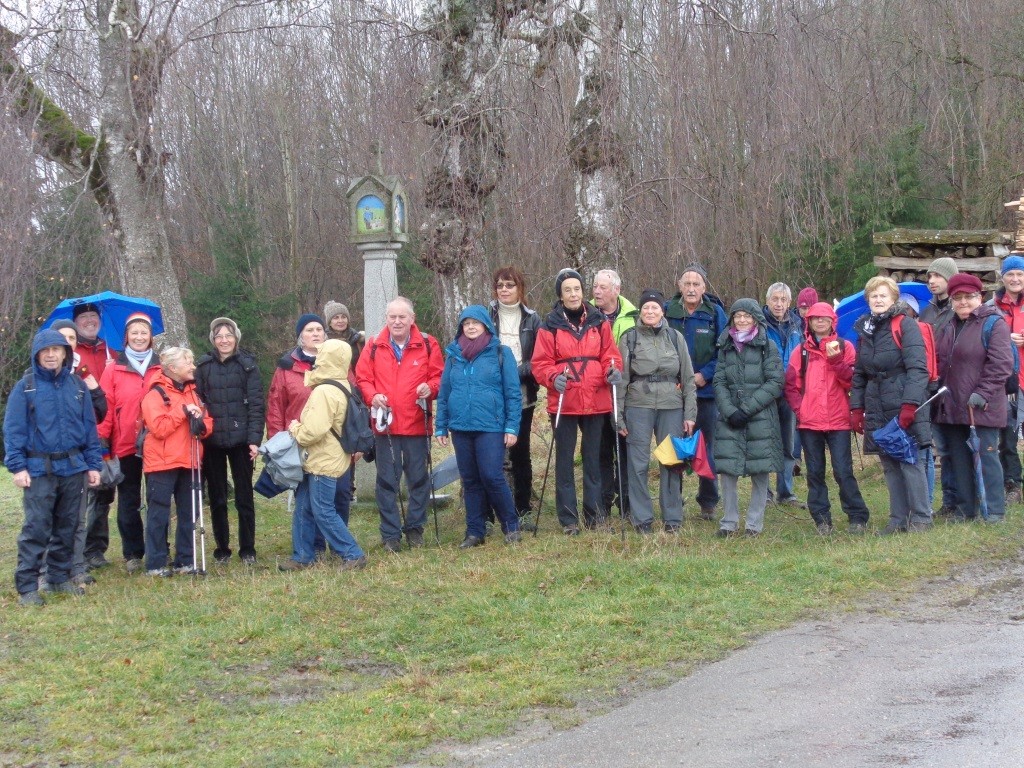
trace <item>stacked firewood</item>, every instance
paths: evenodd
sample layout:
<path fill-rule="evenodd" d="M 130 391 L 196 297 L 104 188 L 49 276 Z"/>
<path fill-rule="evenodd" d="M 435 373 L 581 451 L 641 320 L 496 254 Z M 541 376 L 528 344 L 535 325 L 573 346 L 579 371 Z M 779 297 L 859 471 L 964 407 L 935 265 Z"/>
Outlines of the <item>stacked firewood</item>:
<path fill-rule="evenodd" d="M 990 289 L 999 286 L 999 272 L 1002 259 L 1009 253 L 1014 241 L 1013 235 L 995 230 L 922 230 L 899 229 L 874 234 L 874 242 L 882 247 L 874 262 L 880 274 L 890 276 L 898 282 L 907 281 L 927 282 L 927 267 L 937 258 L 950 257 L 956 261 L 959 271 L 974 274 Z M 1018 242 L 1024 247 L 1024 214 L 1018 213 Z"/>

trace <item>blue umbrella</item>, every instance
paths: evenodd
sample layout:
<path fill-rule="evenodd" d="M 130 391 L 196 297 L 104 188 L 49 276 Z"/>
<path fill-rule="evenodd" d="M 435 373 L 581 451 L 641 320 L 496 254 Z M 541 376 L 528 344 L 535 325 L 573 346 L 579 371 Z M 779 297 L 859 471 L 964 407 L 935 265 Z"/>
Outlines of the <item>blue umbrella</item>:
<path fill-rule="evenodd" d="M 974 408 L 968 407 L 970 418 L 969 436 L 966 442 L 972 454 L 975 477 L 975 490 L 981 515 L 987 521 L 989 514 L 987 503 L 987 499 L 981 462 L 981 446 L 974 422 Z"/>
<path fill-rule="evenodd" d="M 98 335 L 110 349 L 117 350 L 123 349 L 125 322 L 130 315 L 136 312 L 143 312 L 151 318 L 153 335 L 163 333 L 164 329 L 161 308 L 149 299 L 125 296 L 108 290 L 94 295 L 64 300 L 52 311 L 44 324 L 44 328 L 49 327 L 54 321 L 62 319 L 72 320 L 75 307 L 84 304 L 94 304 L 99 308 L 101 325 Z"/>
<path fill-rule="evenodd" d="M 918 448 L 916 443 L 899 424 L 897 418 L 893 418 L 886 425 L 872 432 L 872 437 L 876 445 L 888 456 L 904 463 L 915 465 L 917 460 Z M 931 397 L 915 409 L 915 413 L 926 406 L 933 400 L 949 391 L 947 387 L 943 386 Z"/>
<path fill-rule="evenodd" d="M 869 311 L 863 290 L 844 298 L 838 304 L 835 309 L 838 319 L 837 335 L 856 345 L 859 339 L 853 327 L 858 318 Z M 897 284 L 901 294 L 909 294 L 915 297 L 922 306 L 932 299 L 932 295 L 926 284 L 917 282 L 903 282 Z"/>

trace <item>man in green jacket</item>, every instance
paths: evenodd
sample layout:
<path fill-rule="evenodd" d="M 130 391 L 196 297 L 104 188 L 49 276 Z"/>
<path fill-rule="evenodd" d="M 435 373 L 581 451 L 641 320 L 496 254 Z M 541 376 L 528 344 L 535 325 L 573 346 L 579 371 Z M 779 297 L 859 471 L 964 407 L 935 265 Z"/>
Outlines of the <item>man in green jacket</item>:
<path fill-rule="evenodd" d="M 626 520 L 629 515 L 628 494 L 625 477 L 627 473 L 626 452 L 626 441 L 617 434 L 611 417 L 603 426 L 600 453 L 600 461 L 602 477 L 602 504 L 606 512 L 610 512 L 618 494 L 621 476 L 622 497 L 618 502 L 620 514 Z M 624 332 L 636 325 L 639 312 L 633 304 L 621 295 L 621 278 L 614 269 L 602 269 L 596 273 L 592 289 L 593 293 L 592 303 L 612 326 L 613 339 L 616 345 Z M 614 452 L 616 441 L 618 445 L 618 467 L 615 467 Z"/>

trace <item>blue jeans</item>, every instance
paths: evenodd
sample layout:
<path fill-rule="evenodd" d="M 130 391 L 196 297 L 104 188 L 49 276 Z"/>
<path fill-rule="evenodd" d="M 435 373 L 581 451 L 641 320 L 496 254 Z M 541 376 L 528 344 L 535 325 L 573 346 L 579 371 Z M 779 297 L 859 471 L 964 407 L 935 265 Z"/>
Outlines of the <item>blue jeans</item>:
<path fill-rule="evenodd" d="M 862 497 L 853 469 L 852 455 L 849 431 L 821 431 L 800 429 L 799 433 L 804 454 L 808 492 L 808 508 L 815 524 L 832 523 L 831 509 L 826 482 L 826 468 L 825 453 L 826 447 L 831 455 L 833 476 L 838 486 L 841 507 L 848 517 L 851 524 L 867 524 L 869 517 L 869 511 Z"/>
<path fill-rule="evenodd" d="M 352 496 L 352 490 L 354 482 L 354 462 L 352 462 L 348 471 L 337 479 L 334 504 L 340 518 L 348 526 L 349 522 Z M 316 527 L 314 538 L 314 551 L 320 553 L 326 551 L 327 546 L 325 538 L 320 530 Z M 339 556 L 342 553 L 336 552 Z"/>
<path fill-rule="evenodd" d="M 147 493 L 147 514 L 145 528 L 145 563 L 148 571 L 166 567 L 168 559 L 168 533 L 171 500 L 174 499 L 177 519 L 175 537 L 175 551 L 174 566 L 192 566 L 194 558 L 193 535 L 193 501 L 198 502 L 198 496 L 193 500 L 191 470 L 184 468 L 146 473 Z"/>
<path fill-rule="evenodd" d="M 934 425 L 933 432 L 933 453 L 930 467 L 931 473 L 929 487 L 933 493 L 934 485 L 934 458 L 937 453 L 942 461 L 942 467 L 940 475 L 942 494 L 941 504 L 948 509 L 955 509 L 957 501 L 956 480 L 952 462 L 947 451 L 942 429 L 938 425 Z M 931 494 L 928 501 L 932 500 Z"/>
<path fill-rule="evenodd" d="M 451 437 L 462 482 L 466 509 L 466 536 L 485 538 L 485 522 L 488 509 L 494 509 L 506 534 L 519 529 L 519 521 L 514 501 L 503 471 L 505 451 L 504 434 L 499 432 L 451 431 Z"/>
<path fill-rule="evenodd" d="M 313 543 L 316 527 L 322 532 L 328 545 L 345 560 L 359 559 L 364 554 L 335 508 L 335 498 L 337 478 L 306 473 L 295 492 L 295 508 L 292 527 L 293 549 L 293 560 L 305 564 L 313 562 L 315 555 Z"/>
<path fill-rule="evenodd" d="M 779 399 L 777 403 L 784 462 L 783 472 L 776 474 L 776 499 L 781 502 L 793 496 L 793 472 L 795 464 L 794 444 L 795 424 L 795 416 L 787 401 Z"/>

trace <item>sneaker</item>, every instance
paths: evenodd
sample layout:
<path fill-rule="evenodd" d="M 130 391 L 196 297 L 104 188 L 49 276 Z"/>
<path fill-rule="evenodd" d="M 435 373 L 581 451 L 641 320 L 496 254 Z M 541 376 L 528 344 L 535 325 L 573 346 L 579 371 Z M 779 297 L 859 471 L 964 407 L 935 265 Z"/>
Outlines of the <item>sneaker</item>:
<path fill-rule="evenodd" d="M 255 555 L 251 554 L 241 555 L 241 562 L 245 565 L 249 566 L 253 566 L 257 565 L 257 560 Z"/>
<path fill-rule="evenodd" d="M 226 554 L 215 554 L 214 559 L 216 564 L 221 565 L 226 565 L 230 563 L 231 559 L 230 553 Z"/>
<path fill-rule="evenodd" d="M 721 528 L 716 531 L 715 537 L 720 538 L 730 538 L 736 536 L 737 532 L 733 530 Z"/>
<path fill-rule="evenodd" d="M 45 606 L 45 601 L 41 594 L 37 591 L 31 591 L 19 595 L 18 602 L 20 606 Z"/>
<path fill-rule="evenodd" d="M 278 563 L 278 570 L 284 572 L 298 571 L 305 570 L 312 567 L 313 563 L 303 563 L 296 561 L 293 559 L 289 559 Z"/>
<path fill-rule="evenodd" d="M 71 581 L 76 584 L 81 586 L 95 584 L 97 580 L 87 572 L 79 574 L 72 577 Z"/>
<path fill-rule="evenodd" d="M 485 539 L 480 537 L 469 535 L 464 540 L 459 546 L 460 549 L 468 549 L 484 545 Z"/>
<path fill-rule="evenodd" d="M 169 578 L 173 576 L 173 570 L 168 567 L 164 567 L 145 571 L 147 576 L 161 578 Z"/>
<path fill-rule="evenodd" d="M 364 555 L 358 558 L 343 560 L 339 567 L 339 571 L 344 571 L 357 570 L 365 568 L 368 562 L 367 557 Z"/>
<path fill-rule="evenodd" d="M 520 543 L 522 539 L 522 535 L 521 531 L 517 530 L 505 534 L 504 540 L 506 544 L 511 545 Z"/>
<path fill-rule="evenodd" d="M 103 555 L 96 555 L 86 559 L 86 566 L 89 571 L 98 570 L 109 566 L 110 562 L 106 560 Z"/>
<path fill-rule="evenodd" d="M 563 526 L 563 533 L 567 536 L 575 536 L 579 535 L 580 531 L 578 527 L 574 525 Z"/>
<path fill-rule="evenodd" d="M 401 550 L 401 539 L 387 539 L 382 542 L 382 546 L 384 550 L 393 553 L 399 553 Z"/>
<path fill-rule="evenodd" d="M 833 533 L 834 529 L 833 525 L 828 522 L 821 522 L 816 525 L 817 533 L 821 536 L 825 537 L 829 536 Z"/>
<path fill-rule="evenodd" d="M 865 524 L 861 523 L 850 523 L 848 531 L 850 535 L 861 536 L 865 534 L 867 529 Z"/>
<path fill-rule="evenodd" d="M 143 561 L 139 558 L 129 558 L 125 563 L 128 574 L 136 574 L 144 569 Z"/>
<path fill-rule="evenodd" d="M 779 499 L 778 504 L 802 509 L 806 509 L 806 503 L 794 495 Z"/>
<path fill-rule="evenodd" d="M 711 506 L 702 506 L 700 509 L 700 519 L 708 521 L 713 521 L 715 517 L 715 507 Z"/>
<path fill-rule="evenodd" d="M 423 532 L 418 529 L 413 529 L 406 532 L 406 535 L 410 548 L 420 548 L 424 546 Z"/>

